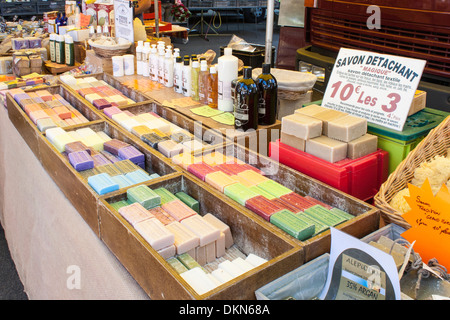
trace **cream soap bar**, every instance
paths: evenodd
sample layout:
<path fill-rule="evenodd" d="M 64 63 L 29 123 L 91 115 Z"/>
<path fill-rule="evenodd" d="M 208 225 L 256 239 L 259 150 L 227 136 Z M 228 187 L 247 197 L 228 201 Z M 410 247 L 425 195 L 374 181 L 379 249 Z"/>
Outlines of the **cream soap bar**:
<path fill-rule="evenodd" d="M 147 219 L 153 218 L 154 216 L 146 209 L 140 204 L 138 203 L 135 203 L 119 208 L 118 212 L 132 225 L 134 226 L 135 224 Z"/>
<path fill-rule="evenodd" d="M 314 117 L 317 114 L 324 111 L 328 110 L 328 108 L 316 104 L 312 104 L 295 110 L 295 113 L 301 114 Z"/>
<path fill-rule="evenodd" d="M 306 140 L 302 139 L 290 134 L 284 133 L 286 132 L 281 132 L 281 140 L 280 138 L 281 143 L 282 143 L 299 150 L 302 151 L 306 150 L 305 149 L 305 144 Z"/>
<path fill-rule="evenodd" d="M 347 143 L 326 137 L 327 136 L 322 136 L 306 141 L 306 145 L 305 152 L 315 156 L 319 158 L 332 163 L 345 159 L 347 156 Z"/>
<path fill-rule="evenodd" d="M 182 220 L 192 216 L 197 215 L 197 213 L 185 204 L 180 200 L 175 200 L 170 202 L 166 203 L 161 206 L 163 210 L 170 214 L 176 221 L 182 221 Z"/>
<path fill-rule="evenodd" d="M 312 117 L 307 116 L 297 113 L 296 113 L 283 117 L 282 120 L 281 131 L 295 136 L 305 140 L 320 136 L 322 133 L 322 121 L 316 119 Z"/>
<path fill-rule="evenodd" d="M 349 142 L 348 143 L 348 148 L 347 150 L 348 158 L 352 159 L 356 159 L 364 156 L 374 152 L 377 150 L 378 141 L 378 137 L 367 133 L 360 137 Z"/>
<path fill-rule="evenodd" d="M 214 171 L 216 172 L 208 173 L 205 177 L 205 182 L 206 182 L 214 188 L 222 192 L 223 193 L 224 192 L 224 188 L 232 184 L 236 183 L 237 182 L 228 175 L 221 171 Z"/>
<path fill-rule="evenodd" d="M 200 238 L 199 246 L 204 246 L 219 239 L 220 235 L 220 230 L 212 225 L 201 217 L 201 216 L 197 214 L 182 220 L 181 223 L 189 229 L 194 233 Z"/>
<path fill-rule="evenodd" d="M 174 242 L 176 249 L 176 253 L 179 254 L 185 253 L 194 248 L 199 246 L 200 240 L 198 236 L 188 228 L 179 222 L 175 221 L 165 226 L 167 230 L 174 234 L 175 239 Z"/>
<path fill-rule="evenodd" d="M 204 294 L 213 289 L 217 286 L 207 275 L 202 269 L 197 267 L 189 270 L 182 273 L 181 276 L 196 292 L 200 295 Z"/>
<path fill-rule="evenodd" d="M 367 133 L 367 120 L 365 119 L 350 115 L 348 115 L 328 122 L 328 137 L 346 142 L 351 141 L 360 137 Z"/>
<path fill-rule="evenodd" d="M 326 108 L 328 109 L 326 110 L 318 113 L 313 116 L 315 118 L 322 121 L 322 126 L 323 124 L 322 130 L 322 134 L 324 135 L 328 135 L 328 125 L 329 121 L 332 121 L 348 115 L 347 113 L 336 110 Z"/>
<path fill-rule="evenodd" d="M 208 213 L 203 216 L 203 219 L 210 223 L 212 225 L 217 228 L 224 234 L 225 238 L 225 245 L 226 249 L 229 249 L 234 243 L 233 237 L 229 226 L 222 221 L 221 220 L 210 213 Z"/>
<path fill-rule="evenodd" d="M 140 234 L 151 246 L 154 250 L 159 250 L 174 244 L 175 238 L 174 234 L 168 231 L 160 221 L 155 218 L 151 218 L 140 222 L 135 225 L 135 228 Z"/>

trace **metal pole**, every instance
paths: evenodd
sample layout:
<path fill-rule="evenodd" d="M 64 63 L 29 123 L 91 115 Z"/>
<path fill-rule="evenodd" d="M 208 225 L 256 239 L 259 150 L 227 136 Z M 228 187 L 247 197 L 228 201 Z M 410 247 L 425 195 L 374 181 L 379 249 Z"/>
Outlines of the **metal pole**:
<path fill-rule="evenodd" d="M 159 38 L 159 6 L 159 2 L 158 0 L 154 0 L 154 4 L 155 22 L 155 29 L 156 37 Z"/>
<path fill-rule="evenodd" d="M 266 29 L 266 33 L 265 54 L 265 63 L 267 64 L 271 64 L 272 47 L 273 32 L 274 12 L 274 1 L 276 0 L 268 0 L 267 3 L 267 8 Z"/>

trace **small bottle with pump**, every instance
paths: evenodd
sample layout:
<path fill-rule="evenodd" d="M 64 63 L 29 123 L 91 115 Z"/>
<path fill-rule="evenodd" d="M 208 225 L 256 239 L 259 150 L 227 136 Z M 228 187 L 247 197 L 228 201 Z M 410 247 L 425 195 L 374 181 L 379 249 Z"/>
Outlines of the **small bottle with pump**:
<path fill-rule="evenodd" d="M 183 63 L 182 72 L 182 87 L 183 95 L 189 97 L 191 96 L 191 72 L 190 59 L 189 57 L 184 59 Z"/>
<path fill-rule="evenodd" d="M 167 87 L 173 87 L 174 83 L 174 71 L 173 58 L 172 53 L 170 49 L 167 49 L 166 51 L 164 65 L 164 85 Z"/>
<path fill-rule="evenodd" d="M 183 93 L 182 84 L 182 72 L 183 64 L 182 57 L 178 56 L 176 59 L 176 62 L 174 68 L 174 91 L 181 94 Z"/>
<path fill-rule="evenodd" d="M 208 92 L 207 99 L 208 105 L 212 108 L 217 108 L 218 98 L 218 76 L 216 71 L 216 67 L 212 66 L 210 69 L 208 81 Z"/>
<path fill-rule="evenodd" d="M 198 101 L 199 101 L 199 78 L 200 68 L 199 61 L 195 59 L 192 63 L 191 72 L 191 96 L 193 100 Z"/>
<path fill-rule="evenodd" d="M 199 101 L 203 104 L 207 105 L 208 103 L 208 94 L 209 72 L 207 62 L 206 60 L 201 60 L 200 65 L 200 69 L 198 82 L 199 94 Z"/>

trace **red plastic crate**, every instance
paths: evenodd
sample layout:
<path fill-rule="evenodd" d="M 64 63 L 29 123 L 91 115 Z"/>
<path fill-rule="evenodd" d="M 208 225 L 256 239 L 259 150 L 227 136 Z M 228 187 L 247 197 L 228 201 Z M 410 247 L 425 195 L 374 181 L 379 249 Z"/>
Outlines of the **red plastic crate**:
<path fill-rule="evenodd" d="M 379 149 L 375 152 L 366 156 L 354 160 L 346 159 L 333 163 L 326 161 L 307 153 L 291 147 L 278 141 L 269 143 L 269 155 L 273 160 L 277 160 L 281 163 L 344 192 L 364 201 L 368 201 L 375 196 L 383 182 L 387 179 L 389 172 L 389 155 L 386 151 Z"/>

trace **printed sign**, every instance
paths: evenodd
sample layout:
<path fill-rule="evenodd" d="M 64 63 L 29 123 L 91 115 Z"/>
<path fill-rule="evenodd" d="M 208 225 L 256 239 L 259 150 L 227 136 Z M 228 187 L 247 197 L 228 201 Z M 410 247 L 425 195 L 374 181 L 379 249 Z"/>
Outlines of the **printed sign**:
<path fill-rule="evenodd" d="M 398 131 L 402 131 L 425 65 L 427 61 L 397 56 L 381 54 L 351 49 L 341 48 L 332 71 L 322 102 L 322 106 L 341 111 L 366 119 L 370 122 Z"/>
<path fill-rule="evenodd" d="M 126 0 L 114 0 L 115 24 L 115 36 L 118 38 L 123 38 L 129 41 L 134 43 L 134 27 L 133 23 L 134 9 L 130 4 L 130 1 Z"/>

